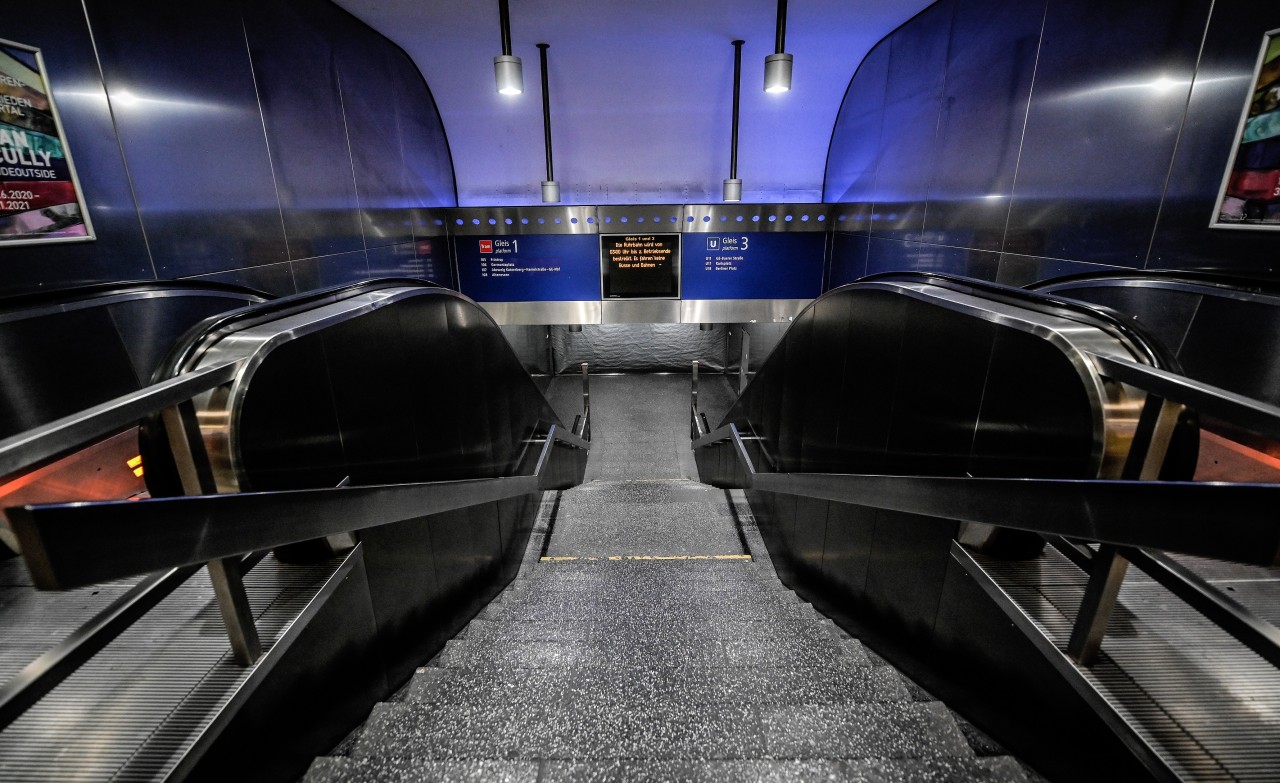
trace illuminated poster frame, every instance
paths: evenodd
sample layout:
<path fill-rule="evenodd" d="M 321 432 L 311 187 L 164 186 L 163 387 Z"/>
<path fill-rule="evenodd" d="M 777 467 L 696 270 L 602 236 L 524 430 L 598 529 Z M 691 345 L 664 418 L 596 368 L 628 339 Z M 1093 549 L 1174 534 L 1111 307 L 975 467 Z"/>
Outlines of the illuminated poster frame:
<path fill-rule="evenodd" d="M 49 82 L 40 49 L 0 38 L 0 246 L 60 242 L 88 241 L 96 238 Z"/>
<path fill-rule="evenodd" d="M 1235 144 L 1222 181 L 1210 226 L 1215 228 L 1275 230 L 1280 228 L 1280 28 L 1265 33 L 1253 74 L 1252 88 L 1245 102 L 1235 136 Z"/>

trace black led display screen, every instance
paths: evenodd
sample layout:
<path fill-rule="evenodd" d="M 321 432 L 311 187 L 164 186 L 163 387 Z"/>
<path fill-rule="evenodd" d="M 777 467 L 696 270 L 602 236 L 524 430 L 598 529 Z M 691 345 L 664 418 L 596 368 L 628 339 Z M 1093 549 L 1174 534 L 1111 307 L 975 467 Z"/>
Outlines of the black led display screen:
<path fill-rule="evenodd" d="M 604 299 L 651 298 L 677 298 L 680 293 L 679 277 L 680 261 L 680 235 L 675 233 L 662 234 L 648 234 L 600 235 L 600 241 Z"/>

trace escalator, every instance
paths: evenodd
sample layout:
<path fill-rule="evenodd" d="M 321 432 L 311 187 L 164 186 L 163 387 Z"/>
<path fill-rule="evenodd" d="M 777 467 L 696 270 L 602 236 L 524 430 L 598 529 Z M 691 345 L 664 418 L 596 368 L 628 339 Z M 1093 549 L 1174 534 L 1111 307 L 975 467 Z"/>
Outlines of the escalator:
<path fill-rule="evenodd" d="M 1223 569 L 1275 565 L 1279 532 L 1260 499 L 1275 492 L 1270 485 L 1196 483 L 1199 420 L 1228 421 L 1275 436 L 1280 409 L 1184 376 L 1177 354 L 1124 314 L 1064 298 L 935 275 L 881 275 L 835 290 L 803 312 L 719 427 L 709 433 L 694 410 L 698 466 L 705 482 L 743 489 L 784 582 L 939 694 L 1051 779 L 1268 780 L 1280 769 L 1274 743 L 1280 632 L 1230 598 L 1230 586 L 1188 576 L 1176 558 L 1197 558 Z"/>
<path fill-rule="evenodd" d="M 142 427 L 151 500 L 45 506 L 11 512 L 34 581 L 53 590 L 159 571 L 192 569 L 193 592 L 179 605 L 163 603 L 0 733 L 0 775 L 6 779 L 250 779 L 332 781 L 452 779 L 569 780 L 1034 780 L 1026 764 L 1053 780 L 1275 779 L 1274 718 L 1279 690 L 1267 624 L 1209 595 L 1150 598 L 1172 582 L 1156 574 L 1175 556 L 1267 567 L 1280 557 L 1276 486 L 1195 482 L 1200 422 L 1229 422 L 1271 438 L 1280 433 L 1280 409 L 1186 378 L 1177 355 L 1119 313 L 1052 296 L 935 275 L 888 275 L 835 290 L 805 310 L 725 415 L 708 418 L 725 376 L 706 380 L 690 411 L 685 376 L 595 377 L 592 404 L 569 428 L 524 371 L 488 315 L 457 293 L 408 281 L 382 281 L 264 305 L 207 323 L 171 352 L 157 381 L 123 406 Z M 556 378 L 547 396 L 564 401 L 576 379 Z M 1219 662 L 1243 654 L 1264 665 Z"/>
<path fill-rule="evenodd" d="M 29 432 L 146 387 L 169 347 L 203 318 L 267 301 L 266 295 L 236 286 L 191 282 L 138 282 L 90 286 L 0 299 L 0 362 L 6 378 L 0 386 L 0 443 L 11 446 Z M 13 556 L 18 543 L 0 509 L 0 621 L 6 629 L 0 648 L 0 726 L 8 723 L 47 688 L 59 670 L 80 664 L 111 632 L 113 619 L 150 589 L 145 579 L 130 577 L 64 594 L 37 593 L 22 561 Z M 74 500 L 117 500 L 146 496 L 135 425 L 35 459 L 5 460 L 0 467 L 0 507 Z"/>
<path fill-rule="evenodd" d="M 6 780 L 283 779 L 295 776 L 479 610 L 514 573 L 545 491 L 580 482 L 587 444 L 561 423 L 482 309 L 454 292 L 416 281 L 386 279 L 283 299 L 205 321 L 169 351 L 153 383 L 79 417 L 70 432 L 60 421 L 7 443 L 0 457 L 17 462 L 58 442 L 142 423 L 142 451 L 151 498 L 130 502 L 67 503 L 9 510 L 34 584 L 43 590 L 70 590 L 150 574 L 169 588 L 148 612 L 133 612 L 113 638 L 0 730 L 0 776 Z"/>

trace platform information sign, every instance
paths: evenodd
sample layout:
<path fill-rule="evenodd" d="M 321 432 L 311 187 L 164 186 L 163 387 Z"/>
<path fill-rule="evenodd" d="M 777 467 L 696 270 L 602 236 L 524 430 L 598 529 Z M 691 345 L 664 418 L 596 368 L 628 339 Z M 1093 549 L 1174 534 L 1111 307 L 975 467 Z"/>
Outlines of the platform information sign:
<path fill-rule="evenodd" d="M 0 40 L 0 245 L 94 239 L 93 231 L 49 85 L 43 60 L 38 49 L 9 41 Z"/>
<path fill-rule="evenodd" d="M 681 295 L 683 299 L 809 299 L 821 295 L 826 236 L 823 232 L 749 232 L 741 233 L 687 234 Z"/>
<path fill-rule="evenodd" d="M 605 298 L 675 298 L 679 296 L 679 278 L 681 263 L 681 235 L 674 233 L 600 235 L 601 265 Z"/>
<path fill-rule="evenodd" d="M 500 236 L 459 236 L 454 239 L 458 271 L 459 290 L 477 302 L 563 301 L 597 301 L 601 297 L 597 236 L 593 234 L 532 234 Z"/>

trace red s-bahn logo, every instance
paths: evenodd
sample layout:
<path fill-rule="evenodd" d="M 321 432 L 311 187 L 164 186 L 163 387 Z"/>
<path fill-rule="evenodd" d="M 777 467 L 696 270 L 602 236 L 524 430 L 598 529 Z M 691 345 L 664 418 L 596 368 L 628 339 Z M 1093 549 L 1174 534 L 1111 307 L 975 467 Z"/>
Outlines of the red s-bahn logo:
<path fill-rule="evenodd" d="M 489 254 L 493 253 L 493 240 L 479 240 L 479 251 L 483 254 Z"/>

